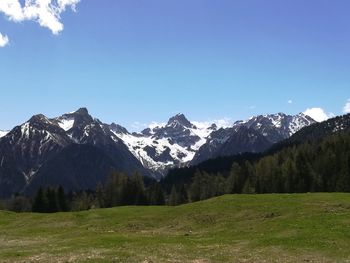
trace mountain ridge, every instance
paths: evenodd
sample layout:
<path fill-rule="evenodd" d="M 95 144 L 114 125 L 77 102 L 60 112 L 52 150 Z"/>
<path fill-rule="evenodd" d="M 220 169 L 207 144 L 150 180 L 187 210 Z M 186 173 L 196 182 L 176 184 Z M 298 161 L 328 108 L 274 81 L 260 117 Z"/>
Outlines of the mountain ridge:
<path fill-rule="evenodd" d="M 100 160 L 99 166 L 123 171 L 129 174 L 139 170 L 143 175 L 161 179 L 169 169 L 191 165 L 196 161 L 204 161 L 212 158 L 246 152 L 260 152 L 305 126 L 309 125 L 314 121 L 301 114 L 293 116 L 284 114 L 261 115 L 253 117 L 245 121 L 237 121 L 230 127 L 219 127 L 214 124 L 196 125 L 189 121 L 184 114 L 180 113 L 170 117 L 167 123 L 153 126 L 138 133 L 130 133 L 127 129 L 116 123 L 107 124 L 91 116 L 86 108 L 81 108 L 76 111 L 52 118 L 39 114 L 34 115 L 26 122 L 17 126 L 0 138 L 0 189 L 7 193 L 30 188 L 30 184 L 38 181 L 45 182 L 57 182 L 58 175 L 54 172 L 65 159 L 60 152 L 65 151 L 67 155 L 71 156 L 75 163 L 72 167 L 77 167 L 77 172 L 62 170 L 62 179 L 69 174 L 74 177 L 76 182 L 75 187 L 92 186 L 81 177 L 87 173 L 93 182 L 104 181 L 105 175 L 108 169 L 101 169 L 101 175 L 90 174 L 87 167 L 89 162 L 93 163 L 94 159 Z M 79 152 L 84 153 L 84 160 L 85 166 L 78 165 L 79 161 L 76 156 Z M 73 147 L 76 145 L 86 145 L 97 148 L 81 147 Z M 208 144 L 210 149 L 209 153 L 203 150 Z M 100 159 L 98 155 L 108 156 Z M 97 174 L 99 170 L 90 169 Z M 91 148 L 91 154 L 85 153 Z M 198 158 L 199 153 L 203 154 Z"/>

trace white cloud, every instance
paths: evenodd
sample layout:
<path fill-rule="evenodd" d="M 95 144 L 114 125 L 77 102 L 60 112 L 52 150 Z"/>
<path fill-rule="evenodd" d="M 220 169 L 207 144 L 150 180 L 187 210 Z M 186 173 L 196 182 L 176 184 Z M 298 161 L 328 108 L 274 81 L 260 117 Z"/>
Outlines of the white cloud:
<path fill-rule="evenodd" d="M 350 113 L 350 99 L 348 99 L 348 100 L 344 107 L 343 108 L 343 113 L 346 114 Z"/>
<path fill-rule="evenodd" d="M 288 104 L 292 104 L 294 102 L 291 100 L 292 99 L 288 100 Z"/>
<path fill-rule="evenodd" d="M 2 35 L 0 32 L 0 47 L 5 47 L 9 42 L 9 40 L 7 36 L 6 35 Z"/>
<path fill-rule="evenodd" d="M 41 26 L 49 29 L 54 34 L 58 34 L 62 31 L 64 27 L 61 21 L 61 13 L 65 11 L 68 6 L 75 12 L 76 5 L 81 1 L 79 0 L 25 0 L 24 4 L 22 7 L 20 0 L 0 0 L 0 13 L 2 13 L 11 21 L 17 22 L 28 21 L 36 21 Z"/>
<path fill-rule="evenodd" d="M 321 108 L 316 107 L 314 108 L 309 108 L 307 109 L 303 112 L 304 114 L 309 116 L 315 120 L 315 121 L 320 122 L 324 121 L 332 117 L 334 117 L 334 114 L 332 113 L 327 113 Z"/>
<path fill-rule="evenodd" d="M 17 22 L 24 20 L 24 17 L 22 8 L 20 3 L 19 0 L 1 0 L 0 3 L 0 12 L 4 13 L 10 20 Z"/>

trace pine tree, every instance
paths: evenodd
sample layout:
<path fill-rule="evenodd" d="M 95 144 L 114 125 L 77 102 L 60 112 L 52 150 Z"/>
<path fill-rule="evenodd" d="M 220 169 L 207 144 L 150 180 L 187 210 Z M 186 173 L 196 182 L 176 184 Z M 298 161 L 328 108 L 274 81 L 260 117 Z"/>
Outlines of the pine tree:
<path fill-rule="evenodd" d="M 43 187 L 40 186 L 37 192 L 33 202 L 32 211 L 34 212 L 43 213 L 47 212 L 48 208 L 48 201 L 46 197 L 46 195 L 44 191 Z"/>
<path fill-rule="evenodd" d="M 62 186 L 59 186 L 58 190 L 57 191 L 57 198 L 59 211 L 65 212 L 69 210 L 68 205 L 66 198 L 66 196 L 64 190 Z"/>
<path fill-rule="evenodd" d="M 190 184 L 189 193 L 190 201 L 193 202 L 200 201 L 201 199 L 201 191 L 202 193 L 201 184 L 201 179 L 203 175 L 202 174 L 198 169 L 194 175 L 193 180 L 191 186 Z"/>
<path fill-rule="evenodd" d="M 171 193 L 169 197 L 169 205 L 174 206 L 178 205 L 178 195 L 175 185 L 173 185 L 172 188 Z"/>
<path fill-rule="evenodd" d="M 56 193 L 55 189 L 48 187 L 46 190 L 46 195 L 48 202 L 48 207 L 47 212 L 54 213 L 59 211 L 58 206 L 58 202 Z"/>
<path fill-rule="evenodd" d="M 188 190 L 187 192 L 186 187 L 185 185 L 181 185 L 179 188 L 179 190 L 177 194 L 177 204 L 183 204 L 188 203 Z"/>
<path fill-rule="evenodd" d="M 164 193 L 159 183 L 155 183 L 149 188 L 148 193 L 149 204 L 152 205 L 163 205 L 165 204 L 165 200 Z"/>
<path fill-rule="evenodd" d="M 101 183 L 99 183 L 96 188 L 96 196 L 97 206 L 100 208 L 104 208 L 106 204 L 106 200 L 105 200 L 106 198 L 105 191 Z"/>
<path fill-rule="evenodd" d="M 135 172 L 133 176 L 130 179 L 132 183 L 134 191 L 134 205 L 147 205 L 148 203 L 147 196 L 145 192 L 145 189 L 143 179 L 140 173 L 139 172 Z"/>

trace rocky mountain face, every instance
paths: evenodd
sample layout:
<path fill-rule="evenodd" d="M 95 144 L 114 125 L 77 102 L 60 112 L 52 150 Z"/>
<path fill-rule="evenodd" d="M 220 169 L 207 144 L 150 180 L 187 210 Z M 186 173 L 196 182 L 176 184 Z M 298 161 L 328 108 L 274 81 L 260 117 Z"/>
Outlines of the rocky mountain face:
<path fill-rule="evenodd" d="M 317 141 L 336 133 L 350 133 L 350 113 L 342 116 L 338 116 L 319 123 L 315 123 L 302 129 L 294 134 L 286 140 L 274 145 L 274 146 L 271 151 L 279 150 L 277 149 L 283 148 L 289 145 L 296 145 L 308 141 Z"/>
<path fill-rule="evenodd" d="M 81 165 L 70 166 L 72 169 L 68 171 L 63 170 L 56 178 L 60 178 L 59 183 L 66 186 L 65 176 L 68 172 L 72 180 L 84 182 L 90 180 L 86 175 L 87 168 L 83 164 L 95 163 L 97 153 L 88 155 L 81 155 L 72 145 L 90 145 L 90 152 L 96 152 L 109 158 L 101 159 L 101 163 L 96 167 L 102 167 L 105 165 L 103 160 L 108 164 L 108 170 L 114 169 L 131 173 L 135 171 L 139 171 L 150 177 L 150 174 L 140 163 L 128 149 L 125 144 L 110 131 L 107 125 L 102 124 L 99 120 L 93 118 L 89 115 L 87 110 L 83 108 L 73 113 L 67 114 L 57 118 L 49 119 L 43 115 L 36 115 L 20 126 L 16 127 L 0 139 L 0 197 L 6 197 L 16 192 L 20 192 L 27 188 L 39 178 L 38 174 L 50 185 L 53 181 L 53 174 L 57 173 L 57 165 L 50 166 L 49 163 L 56 164 L 63 150 L 66 150 L 66 154 L 74 157 L 67 160 L 63 163 L 61 163 L 62 167 L 69 166 L 71 161 L 81 160 Z M 67 188 L 71 190 L 83 189 L 86 183 L 81 183 Z M 102 177 L 106 175 L 99 170 L 95 174 L 96 178 L 100 176 L 100 182 L 105 182 Z M 93 151 L 91 147 L 97 148 Z"/>
<path fill-rule="evenodd" d="M 41 114 L 33 116 L 30 120 L 8 132 L 1 133 L 0 142 L 0 197 L 5 197 L 17 192 L 27 191 L 34 192 L 37 187 L 44 184 L 63 185 L 67 190 L 86 189 L 94 189 L 98 182 L 104 182 L 106 176 L 111 169 L 132 173 L 139 170 L 143 175 L 159 178 L 165 175 L 169 168 L 180 167 L 197 163 L 220 156 L 226 156 L 246 152 L 260 152 L 265 150 L 273 144 L 289 137 L 302 128 L 316 122 L 309 117 L 302 114 L 291 116 L 280 113 L 272 115 L 264 115 L 253 117 L 246 121 L 238 121 L 228 128 L 220 128 L 215 125 L 194 125 L 182 114 L 178 114 L 170 118 L 166 124 L 154 126 L 137 133 L 131 133 L 123 127 L 115 123 L 106 124 L 92 117 L 84 107 L 74 112 L 50 119 Z"/>
<path fill-rule="evenodd" d="M 0 130 L 0 138 L 4 137 L 8 132 L 9 131 Z"/>
<path fill-rule="evenodd" d="M 261 152 L 266 150 L 274 144 L 288 138 L 296 132 L 305 127 L 316 122 L 310 117 L 303 114 L 302 113 L 294 116 L 278 113 L 279 114 L 267 115 L 262 115 L 253 117 L 246 121 L 238 121 L 234 123 L 233 127 L 218 130 L 211 133 L 206 142 L 197 152 L 190 164 L 197 164 L 203 161 L 221 156 L 227 156 L 247 152 Z"/>
<path fill-rule="evenodd" d="M 140 161 L 143 165 L 155 173 L 164 174 L 167 169 L 184 165 L 190 162 L 193 158 L 197 150 L 206 142 L 206 138 L 214 131 L 218 128 L 214 125 L 207 127 L 197 127 L 189 121 L 186 118 L 183 114 L 177 114 L 177 115 L 169 119 L 167 124 L 145 129 L 140 133 L 130 133 L 124 129 L 115 126 L 111 128 L 115 135 L 122 140 L 127 145 L 129 149 Z"/>

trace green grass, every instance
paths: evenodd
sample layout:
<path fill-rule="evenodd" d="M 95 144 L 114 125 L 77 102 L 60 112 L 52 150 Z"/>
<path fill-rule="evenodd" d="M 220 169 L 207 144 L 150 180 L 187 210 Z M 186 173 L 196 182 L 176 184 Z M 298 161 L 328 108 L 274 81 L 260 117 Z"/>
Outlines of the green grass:
<path fill-rule="evenodd" d="M 350 262 L 350 194 L 302 194 L 298 195 L 228 195 L 206 201 L 175 207 L 123 207 L 108 209 L 99 209 L 81 212 L 46 214 L 0 212 L 0 262 L 208 262 Z"/>

